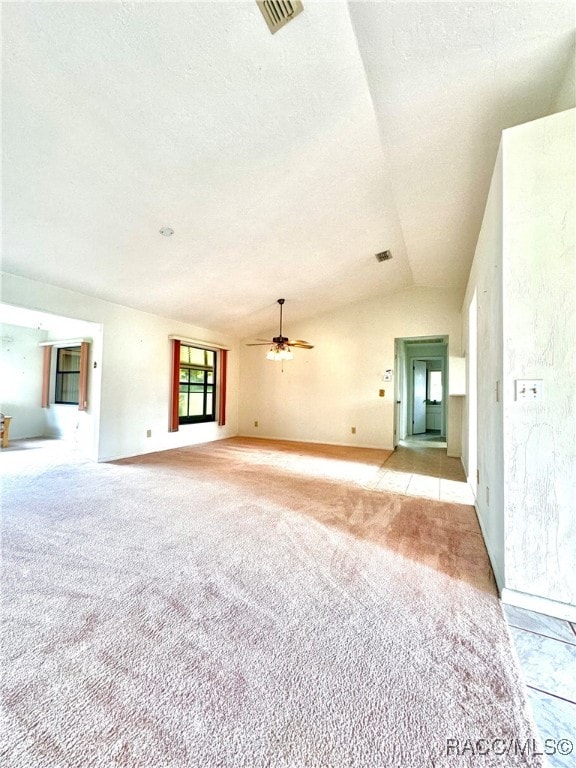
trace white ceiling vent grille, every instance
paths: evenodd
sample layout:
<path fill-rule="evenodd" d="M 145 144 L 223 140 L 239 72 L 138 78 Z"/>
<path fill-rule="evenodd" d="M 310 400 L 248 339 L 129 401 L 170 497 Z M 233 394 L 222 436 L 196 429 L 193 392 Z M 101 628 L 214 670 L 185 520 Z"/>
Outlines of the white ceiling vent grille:
<path fill-rule="evenodd" d="M 257 3 L 272 34 L 290 21 L 304 9 L 301 0 L 256 0 Z"/>

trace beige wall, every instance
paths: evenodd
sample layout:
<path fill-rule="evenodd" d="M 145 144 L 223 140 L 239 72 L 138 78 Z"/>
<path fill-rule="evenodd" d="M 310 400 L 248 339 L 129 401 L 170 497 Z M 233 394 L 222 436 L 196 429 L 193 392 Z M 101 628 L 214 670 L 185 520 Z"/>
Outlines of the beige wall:
<path fill-rule="evenodd" d="M 292 361 L 284 362 L 284 373 L 280 363 L 265 360 L 267 348 L 241 345 L 240 386 L 242 397 L 239 420 L 239 433 L 246 435 L 393 449 L 394 404 L 395 400 L 393 382 L 383 382 L 385 369 L 395 369 L 394 338 L 410 336 L 449 335 L 449 354 L 460 354 L 461 323 L 459 309 L 462 297 L 448 289 L 412 288 L 389 297 L 355 303 L 297 324 L 290 322 L 289 303 L 286 304 L 285 331 L 293 338 L 303 338 L 315 345 L 313 350 L 296 350 Z M 450 398 L 449 432 L 450 450 L 458 456 L 460 448 L 460 398 Z M 259 335 L 267 338 L 276 334 L 277 328 L 273 326 Z M 385 389 L 385 397 L 379 397 L 378 389 Z M 356 426 L 356 435 L 350 432 Z"/>
<path fill-rule="evenodd" d="M 3 275 L 2 300 L 9 304 L 101 324 L 102 334 L 92 349 L 92 361 L 98 367 L 90 369 L 89 388 L 89 411 L 82 415 L 86 432 L 94 433 L 94 445 L 89 455 L 100 460 L 107 460 L 199 443 L 235 435 L 237 431 L 238 393 L 238 342 L 206 329 L 149 314 L 80 294 L 11 275 Z M 227 425 L 221 428 L 215 423 L 183 425 L 178 432 L 169 433 L 171 350 L 170 333 L 214 343 L 221 343 L 230 346 L 228 376 Z M 152 436 L 146 437 L 147 430 L 151 430 Z"/>

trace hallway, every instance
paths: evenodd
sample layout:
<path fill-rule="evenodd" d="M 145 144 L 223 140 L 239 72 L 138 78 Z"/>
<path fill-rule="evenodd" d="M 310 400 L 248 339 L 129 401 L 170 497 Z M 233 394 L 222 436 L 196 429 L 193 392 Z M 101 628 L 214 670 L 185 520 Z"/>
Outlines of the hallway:
<path fill-rule="evenodd" d="M 399 441 L 400 446 L 413 447 L 437 447 L 446 448 L 447 446 L 446 437 L 438 431 L 431 431 L 420 435 L 409 435 L 404 439 Z"/>

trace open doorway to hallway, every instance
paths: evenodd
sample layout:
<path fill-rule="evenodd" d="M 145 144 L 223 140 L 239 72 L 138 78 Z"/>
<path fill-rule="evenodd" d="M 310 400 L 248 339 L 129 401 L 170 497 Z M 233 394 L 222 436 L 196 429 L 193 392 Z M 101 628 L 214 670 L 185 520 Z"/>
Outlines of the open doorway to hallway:
<path fill-rule="evenodd" d="M 447 428 L 448 416 L 447 407 L 448 337 L 444 336 L 434 337 L 405 337 L 395 339 L 396 373 L 395 387 L 396 399 L 394 432 L 395 438 L 395 449 L 399 446 L 434 447 L 446 449 L 447 445 Z"/>
<path fill-rule="evenodd" d="M 10 418 L 9 443 L 1 452 L 31 451 L 36 455 L 42 451 L 57 452 L 66 448 L 96 461 L 98 455 L 102 344 L 103 333 L 101 324 L 0 303 L 0 320 L 2 327 L 0 358 L 3 373 L 0 397 L 0 411 Z"/>

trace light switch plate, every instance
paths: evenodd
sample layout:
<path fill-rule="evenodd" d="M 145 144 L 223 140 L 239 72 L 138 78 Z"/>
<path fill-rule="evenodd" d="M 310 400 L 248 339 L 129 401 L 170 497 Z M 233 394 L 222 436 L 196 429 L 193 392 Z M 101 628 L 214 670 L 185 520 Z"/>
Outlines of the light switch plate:
<path fill-rule="evenodd" d="M 515 401 L 532 401 L 541 400 L 543 397 L 543 380 L 529 379 L 520 379 L 515 381 Z"/>

